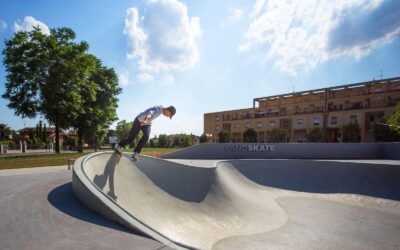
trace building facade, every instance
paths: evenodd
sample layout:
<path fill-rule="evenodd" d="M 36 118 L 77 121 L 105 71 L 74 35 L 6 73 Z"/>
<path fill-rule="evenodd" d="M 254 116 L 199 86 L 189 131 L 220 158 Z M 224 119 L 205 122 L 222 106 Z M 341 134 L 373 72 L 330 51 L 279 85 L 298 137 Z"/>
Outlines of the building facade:
<path fill-rule="evenodd" d="M 35 127 L 26 127 L 18 131 L 19 134 L 21 138 L 27 137 L 30 138 L 35 138 L 36 136 L 36 132 L 37 132 Z M 55 143 L 56 131 L 54 127 L 50 127 L 46 128 L 46 136 L 50 139 L 52 143 Z M 61 146 L 63 143 L 70 135 L 66 135 L 68 134 L 62 130 L 61 129 L 59 134 L 60 142 Z"/>
<path fill-rule="evenodd" d="M 272 129 L 277 127 L 287 129 L 288 133 L 287 142 L 306 142 L 306 134 L 314 128 L 319 127 L 323 132 L 326 142 L 339 142 L 341 137 L 341 127 L 353 121 L 357 121 L 361 127 L 361 142 L 373 142 L 375 137 L 371 125 L 380 118 L 389 116 L 395 112 L 395 106 L 400 103 L 400 77 L 343 85 L 327 88 L 257 98 L 253 99 L 253 108 L 208 113 L 204 114 L 204 132 L 209 138 L 211 143 L 219 141 L 218 134 L 221 130 L 230 131 L 232 142 L 241 142 L 245 130 L 252 127 L 257 131 L 259 142 L 268 142 Z"/>

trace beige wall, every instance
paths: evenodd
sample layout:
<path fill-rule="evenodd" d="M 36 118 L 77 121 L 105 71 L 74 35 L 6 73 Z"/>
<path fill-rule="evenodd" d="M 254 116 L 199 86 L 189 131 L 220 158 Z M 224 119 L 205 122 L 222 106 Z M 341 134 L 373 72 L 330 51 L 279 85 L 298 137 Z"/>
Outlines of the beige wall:
<path fill-rule="evenodd" d="M 291 120 L 289 127 L 290 141 L 295 142 L 304 139 L 307 132 L 315 127 L 324 128 L 324 117 L 326 117 L 326 129 L 335 130 L 340 131 L 341 127 L 349 123 L 354 115 L 361 126 L 361 136 L 363 142 L 369 142 L 373 141 L 373 136 L 369 125 L 368 116 L 375 113 L 381 115 L 389 116 L 395 112 L 395 103 L 400 103 L 400 78 L 396 78 L 395 80 L 391 79 L 381 83 L 371 82 L 359 86 L 349 85 L 343 85 L 336 89 L 333 87 L 329 89 L 296 93 L 266 98 L 258 101 L 259 107 L 247 109 L 234 110 L 211 113 L 204 114 L 204 133 L 211 135 L 211 141 L 218 141 L 218 133 L 225 128 L 230 129 L 231 134 L 235 141 L 239 140 L 244 131 L 249 127 L 254 128 L 258 133 L 260 138 L 266 138 L 272 129 L 271 122 L 274 122 L 274 127 L 280 127 L 282 120 Z M 316 125 L 312 124 L 314 119 L 319 119 L 320 124 Z M 337 121 L 335 125 L 331 123 L 332 117 L 336 117 Z M 298 122 L 300 118 L 303 122 Z"/>

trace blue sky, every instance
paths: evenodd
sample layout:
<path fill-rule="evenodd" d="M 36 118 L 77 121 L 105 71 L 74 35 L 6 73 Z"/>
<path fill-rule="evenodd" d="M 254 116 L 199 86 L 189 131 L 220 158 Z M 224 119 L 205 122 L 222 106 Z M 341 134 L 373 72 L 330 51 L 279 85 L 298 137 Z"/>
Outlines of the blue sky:
<path fill-rule="evenodd" d="M 38 0 L 34 1 L 10 0 L 0 0 L 0 50 L 4 49 L 4 40 L 12 37 L 16 30 L 27 30 L 38 25 L 45 34 L 48 28 L 61 27 L 70 27 L 77 33 L 77 41 L 86 40 L 90 46 L 90 52 L 100 58 L 104 64 L 115 69 L 118 74 L 123 93 L 119 96 L 118 119 L 133 120 L 136 115 L 147 108 L 156 105 L 175 105 L 178 114 L 171 120 L 161 116 L 153 123 L 152 134 L 192 133 L 199 135 L 203 132 L 203 113 L 252 107 L 253 98 L 290 92 L 379 79 L 382 73 L 384 78 L 400 76 L 400 0 L 334 0 L 330 1 L 304 0 L 253 0 L 185 1 L 169 0 L 113 1 L 109 0 L 63 1 Z M 20 129 L 25 126 L 35 126 L 39 119 L 24 119 L 14 116 L 14 111 L 7 108 L 7 100 L 0 99 L 0 123 L 5 123 L 14 129 Z M 4 93 L 6 71 L 1 63 L 0 68 L 0 93 Z"/>

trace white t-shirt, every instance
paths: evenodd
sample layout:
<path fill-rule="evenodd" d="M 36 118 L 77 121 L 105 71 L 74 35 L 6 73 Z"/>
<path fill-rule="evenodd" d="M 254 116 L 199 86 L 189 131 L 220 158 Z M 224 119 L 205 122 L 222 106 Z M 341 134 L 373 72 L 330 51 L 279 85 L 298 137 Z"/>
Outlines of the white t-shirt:
<path fill-rule="evenodd" d="M 138 115 L 137 118 L 141 123 L 145 123 L 141 125 L 151 125 L 152 121 L 160 115 L 162 114 L 163 106 L 159 105 L 160 106 L 155 106 L 148 109 Z M 147 122 L 145 122 L 145 121 L 147 117 Z"/>

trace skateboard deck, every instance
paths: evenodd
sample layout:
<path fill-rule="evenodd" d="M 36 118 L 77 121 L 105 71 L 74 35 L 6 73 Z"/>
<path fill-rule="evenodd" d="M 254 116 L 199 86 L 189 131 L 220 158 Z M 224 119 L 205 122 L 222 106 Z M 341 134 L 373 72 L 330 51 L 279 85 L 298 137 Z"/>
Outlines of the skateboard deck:
<path fill-rule="evenodd" d="M 125 157 L 133 163 L 138 163 L 139 161 L 140 160 L 135 160 L 130 156 L 125 155 L 124 153 L 119 150 L 114 150 L 114 154 L 120 159 L 120 158 Z"/>

